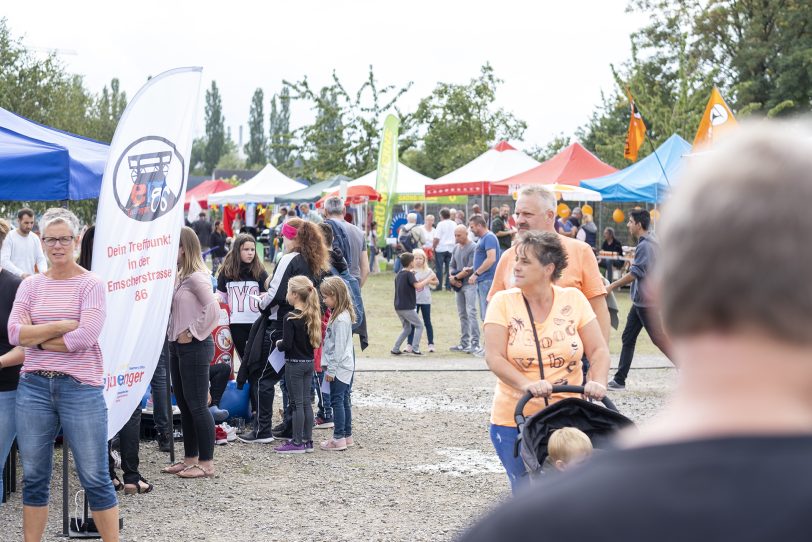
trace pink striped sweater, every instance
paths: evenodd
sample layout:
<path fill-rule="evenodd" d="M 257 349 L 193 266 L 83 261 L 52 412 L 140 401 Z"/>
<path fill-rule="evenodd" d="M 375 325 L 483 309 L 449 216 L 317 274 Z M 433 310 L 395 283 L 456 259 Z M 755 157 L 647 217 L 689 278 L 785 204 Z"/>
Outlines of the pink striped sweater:
<path fill-rule="evenodd" d="M 79 320 L 79 327 L 63 336 L 68 353 L 43 351 L 35 347 L 27 347 L 22 373 L 40 370 L 60 371 L 70 375 L 83 383 L 95 386 L 102 386 L 104 365 L 98 339 L 105 321 L 106 309 L 105 293 L 102 281 L 94 274 L 87 272 L 70 279 L 56 280 L 39 273 L 24 280 L 18 290 L 8 322 L 9 342 L 14 345 L 19 345 L 20 330 L 23 325 L 37 325 L 64 319 Z"/>

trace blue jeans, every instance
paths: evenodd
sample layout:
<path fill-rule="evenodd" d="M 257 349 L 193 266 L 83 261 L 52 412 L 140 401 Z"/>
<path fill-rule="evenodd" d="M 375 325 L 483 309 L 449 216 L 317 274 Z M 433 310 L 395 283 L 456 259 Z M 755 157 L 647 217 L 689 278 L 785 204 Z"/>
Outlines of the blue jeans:
<path fill-rule="evenodd" d="M 520 457 L 514 457 L 514 449 L 519 430 L 515 427 L 500 426 L 491 424 L 490 427 L 490 437 L 496 452 L 505 470 L 514 494 L 523 485 L 526 479 L 526 469 Z"/>
<path fill-rule="evenodd" d="M 171 402 L 166 392 L 168 373 L 169 345 L 168 340 L 165 340 L 150 385 L 153 398 L 153 419 L 156 432 L 162 435 L 171 437 L 172 431 L 169 429 L 173 426 L 170 421 Z"/>
<path fill-rule="evenodd" d="M 324 377 L 324 371 L 314 372 L 312 391 L 317 397 L 317 411 L 316 416 L 328 422 L 333 420 L 333 412 L 331 400 L 331 394 L 321 392 L 321 387 Z"/>
<path fill-rule="evenodd" d="M 104 511 L 117 506 L 117 498 L 108 473 L 107 448 L 107 409 L 103 395 L 103 386 L 94 386 L 82 383 L 69 376 L 49 378 L 30 373 L 21 373 L 17 393 L 16 410 L 19 448 L 22 461 L 24 478 L 23 493 L 23 505 L 38 507 L 48 506 L 51 474 L 52 474 L 54 441 L 60 426 L 74 456 L 77 473 L 92 511 Z"/>
<path fill-rule="evenodd" d="M 422 313 L 422 317 L 428 340 L 428 344 L 433 345 L 434 341 L 433 328 L 431 321 L 431 304 L 416 304 L 416 310 L 418 313 Z M 412 344 L 415 329 L 413 325 L 407 340 L 408 344 Z"/>
<path fill-rule="evenodd" d="M 452 252 L 441 252 L 435 251 L 435 258 L 436 274 L 439 281 L 437 288 L 439 290 L 443 288 L 443 283 L 445 280 L 445 287 L 448 291 L 451 288 L 449 275 Z"/>
<path fill-rule="evenodd" d="M 16 390 L 0 392 L 0 498 L 3 494 L 3 481 L 2 470 L 4 467 L 13 442 L 16 435 L 16 416 L 14 415 L 16 402 Z"/>
<path fill-rule="evenodd" d="M 334 438 L 339 439 L 347 437 L 352 435 L 352 422 L 350 393 L 351 385 L 342 382 L 335 378 L 330 384 L 330 399 L 332 404 L 334 427 Z"/>
<path fill-rule="evenodd" d="M 492 280 L 482 280 L 476 282 L 476 285 L 478 296 L 480 312 L 482 321 L 484 322 L 486 316 L 487 306 L 487 296 L 492 284 Z"/>

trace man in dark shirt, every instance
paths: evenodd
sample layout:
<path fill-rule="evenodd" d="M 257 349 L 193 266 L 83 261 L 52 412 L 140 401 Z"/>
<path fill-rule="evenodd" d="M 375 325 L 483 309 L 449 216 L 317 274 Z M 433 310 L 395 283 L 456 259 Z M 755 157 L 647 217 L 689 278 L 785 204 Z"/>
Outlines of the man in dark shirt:
<path fill-rule="evenodd" d="M 659 286 L 665 325 L 673 341 L 676 360 L 681 369 L 678 386 L 667 408 L 639 431 L 624 435 L 617 443 L 620 449 L 593 456 L 587 463 L 519 496 L 474 527 L 461 539 L 467 542 L 503 540 L 579 541 L 583 540 L 670 541 L 810 540 L 812 529 L 812 393 L 812 289 L 808 285 L 808 271 L 812 266 L 812 251 L 806 250 L 812 219 L 807 207 L 812 198 L 812 145 L 808 133 L 788 123 L 750 128 L 742 127 L 681 181 L 663 218 Z M 776 243 L 773 231 L 763 225 L 780 212 L 797 221 Z"/>
<path fill-rule="evenodd" d="M 625 382 L 632 364 L 637 338 L 644 327 L 653 343 L 667 356 L 671 358 L 670 352 L 671 348 L 670 342 L 663 330 L 659 312 L 650 299 L 645 285 L 657 260 L 658 242 L 649 234 L 650 216 L 649 211 L 640 209 L 631 212 L 627 225 L 632 236 L 638 239 L 634 260 L 628 273 L 607 287 L 608 292 L 626 285 L 631 285 L 631 295 L 632 303 L 622 336 L 622 348 L 617 372 L 607 386 L 609 390 L 625 390 Z"/>
<path fill-rule="evenodd" d="M 212 224 L 207 220 L 205 212 L 200 212 L 197 220 L 191 226 L 200 241 L 201 247 L 204 251 L 210 246 L 210 238 L 212 231 Z"/>
<path fill-rule="evenodd" d="M 511 228 L 509 224 L 510 210 L 510 206 L 507 204 L 503 204 L 500 209 L 499 215 L 494 218 L 491 226 L 491 230 L 498 239 L 501 252 L 510 248 L 516 232 L 515 228 Z"/>

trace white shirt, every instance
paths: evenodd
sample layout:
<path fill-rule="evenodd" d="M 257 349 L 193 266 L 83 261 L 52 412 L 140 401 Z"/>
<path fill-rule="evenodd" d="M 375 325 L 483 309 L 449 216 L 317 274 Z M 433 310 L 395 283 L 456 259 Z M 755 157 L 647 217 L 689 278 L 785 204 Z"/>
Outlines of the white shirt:
<path fill-rule="evenodd" d="M 434 238 L 440 240 L 436 248 L 436 252 L 452 252 L 455 245 L 454 231 L 457 225 L 452 219 L 441 220 L 434 230 Z"/>
<path fill-rule="evenodd" d="M 8 234 L 2 245 L 0 253 L 0 266 L 19 276 L 24 274 L 33 275 L 35 271 L 35 264 L 40 273 L 46 272 L 48 266 L 39 237 L 32 232 L 23 237 L 16 228 Z"/>

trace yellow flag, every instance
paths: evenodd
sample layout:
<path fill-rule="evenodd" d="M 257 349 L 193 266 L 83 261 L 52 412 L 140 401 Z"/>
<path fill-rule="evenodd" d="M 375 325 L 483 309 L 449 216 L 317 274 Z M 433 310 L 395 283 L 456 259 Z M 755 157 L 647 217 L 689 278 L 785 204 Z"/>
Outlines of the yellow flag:
<path fill-rule="evenodd" d="M 627 89 L 627 94 L 630 104 L 630 108 L 631 114 L 624 151 L 624 157 L 631 161 L 637 161 L 638 152 L 644 141 L 646 132 L 646 127 L 642 118 L 635 104 L 633 97 Z"/>
<path fill-rule="evenodd" d="M 732 112 L 723 99 L 718 89 L 714 87 L 700 123 L 693 145 L 694 150 L 700 147 L 710 146 L 723 134 L 730 129 L 736 126 L 737 122 Z"/>

